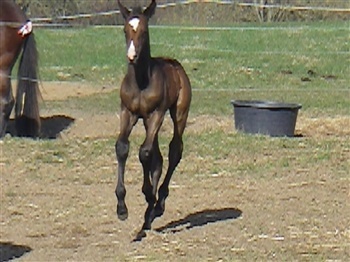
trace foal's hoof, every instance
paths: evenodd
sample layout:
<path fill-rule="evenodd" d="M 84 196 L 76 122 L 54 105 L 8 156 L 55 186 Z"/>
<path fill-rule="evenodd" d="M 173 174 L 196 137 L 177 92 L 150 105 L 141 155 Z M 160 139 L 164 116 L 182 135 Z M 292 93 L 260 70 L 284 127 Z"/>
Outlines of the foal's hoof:
<path fill-rule="evenodd" d="M 126 206 L 117 206 L 117 214 L 119 219 L 123 221 L 127 219 L 128 217 L 128 208 L 127 210 Z"/>
<path fill-rule="evenodd" d="M 142 229 L 140 232 L 139 231 L 133 241 L 135 242 L 139 242 L 140 241 L 147 236 L 146 231 Z"/>

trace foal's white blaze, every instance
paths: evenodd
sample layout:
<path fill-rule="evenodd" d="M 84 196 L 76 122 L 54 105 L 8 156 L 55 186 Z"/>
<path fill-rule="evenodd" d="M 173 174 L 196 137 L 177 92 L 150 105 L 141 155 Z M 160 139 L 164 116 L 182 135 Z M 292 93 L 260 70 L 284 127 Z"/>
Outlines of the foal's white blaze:
<path fill-rule="evenodd" d="M 136 55 L 136 51 L 135 46 L 133 41 L 131 41 L 131 42 L 128 49 L 127 54 L 128 57 L 130 61 L 134 60 L 134 59 Z"/>
<path fill-rule="evenodd" d="M 129 24 L 133 29 L 136 33 L 140 20 L 139 18 L 132 18 L 129 22 Z"/>

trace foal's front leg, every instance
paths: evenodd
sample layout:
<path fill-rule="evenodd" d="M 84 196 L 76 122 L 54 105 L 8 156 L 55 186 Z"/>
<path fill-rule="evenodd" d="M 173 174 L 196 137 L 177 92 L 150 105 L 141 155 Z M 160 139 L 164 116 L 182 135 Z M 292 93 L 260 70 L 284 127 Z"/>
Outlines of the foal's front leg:
<path fill-rule="evenodd" d="M 142 162 L 144 177 L 142 191 L 144 193 L 148 206 L 145 213 L 144 218 L 145 220 L 143 225 L 142 230 L 146 230 L 151 228 L 151 224 L 154 219 L 154 206 L 156 202 L 156 195 L 158 183 L 161 173 L 163 160 L 159 149 L 158 140 L 158 134 L 159 130 L 164 118 L 164 113 L 156 111 L 151 116 L 151 117 L 145 120 L 144 123 L 146 130 L 146 138 L 140 149 L 139 156 L 141 164 Z"/>
<path fill-rule="evenodd" d="M 127 219 L 128 215 L 128 211 L 125 202 L 126 188 L 125 190 L 124 180 L 125 166 L 129 151 L 129 142 L 128 138 L 130 134 L 133 127 L 137 121 L 138 118 L 131 113 L 126 108 L 122 107 L 122 110 L 120 116 L 120 133 L 117 141 L 115 145 L 116 154 L 118 163 L 118 179 L 116 188 L 115 192 L 118 200 L 117 209 L 117 214 L 119 219 L 123 220 Z"/>

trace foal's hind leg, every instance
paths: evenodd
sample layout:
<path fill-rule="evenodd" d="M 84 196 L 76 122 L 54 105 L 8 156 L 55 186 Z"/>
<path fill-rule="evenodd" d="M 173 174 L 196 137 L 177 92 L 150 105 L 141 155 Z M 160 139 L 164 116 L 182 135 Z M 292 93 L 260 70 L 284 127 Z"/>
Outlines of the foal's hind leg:
<path fill-rule="evenodd" d="M 179 112 L 177 107 L 175 107 L 169 110 L 174 124 L 174 134 L 169 146 L 169 151 L 168 156 L 169 160 L 169 164 L 167 172 L 163 182 L 159 189 L 158 196 L 158 200 L 155 209 L 155 217 L 159 217 L 164 213 L 165 207 L 165 200 L 169 193 L 169 184 L 173 173 L 180 161 L 182 157 L 183 147 L 183 143 L 182 136 L 185 128 L 188 115 L 188 106 L 184 112 Z"/>

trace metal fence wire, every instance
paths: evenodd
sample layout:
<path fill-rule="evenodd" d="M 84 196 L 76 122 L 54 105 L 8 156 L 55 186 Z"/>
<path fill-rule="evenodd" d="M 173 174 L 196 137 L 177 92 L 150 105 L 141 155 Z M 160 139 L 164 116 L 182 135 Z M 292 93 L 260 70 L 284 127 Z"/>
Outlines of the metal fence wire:
<path fill-rule="evenodd" d="M 286 21 L 344 20 L 349 20 L 350 16 L 350 2 L 346 0 L 273 0 L 181 0 L 175 1 L 165 0 L 157 0 L 158 8 L 154 17 L 151 21 L 152 24 L 175 25 L 217 26 L 224 25 L 224 26 L 239 22 L 263 22 Z M 88 25 L 109 25 L 122 24 L 122 19 L 117 5 L 117 1 L 101 0 L 97 1 L 89 0 L 64 0 L 60 1 L 44 0 L 16 0 L 26 12 L 33 22 L 47 26 Z M 145 6 L 149 4 L 151 0 L 122 0 L 123 4 L 129 7 L 137 5 Z"/>

